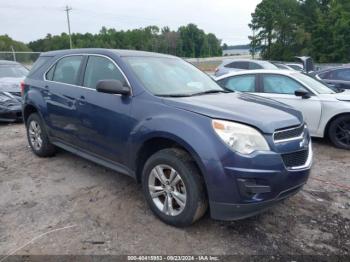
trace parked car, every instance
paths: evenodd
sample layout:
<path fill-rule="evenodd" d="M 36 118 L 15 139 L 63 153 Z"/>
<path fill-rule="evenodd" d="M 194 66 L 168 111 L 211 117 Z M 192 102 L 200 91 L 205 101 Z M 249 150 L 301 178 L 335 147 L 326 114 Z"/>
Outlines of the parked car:
<path fill-rule="evenodd" d="M 160 54 L 136 51 L 97 49 L 77 49 L 42 53 L 34 68 L 26 78 L 23 88 L 23 109 L 29 145 L 34 153 L 41 157 L 52 156 L 57 146 L 102 165 L 130 176 L 141 182 L 145 197 L 152 211 L 164 222 L 177 226 L 187 226 L 200 218 L 206 211 L 209 204 L 211 218 L 229 220 L 241 219 L 256 214 L 299 191 L 308 179 L 312 158 L 312 148 L 308 130 L 299 111 L 272 100 L 246 94 L 229 93 L 203 72 L 179 58 Z"/>
<path fill-rule="evenodd" d="M 222 62 L 222 63 L 215 71 L 215 76 L 217 77 L 228 73 L 234 71 L 246 70 L 267 69 L 278 69 L 278 67 L 270 62 L 261 60 L 249 60 L 245 59 L 241 60 L 227 59 Z"/>
<path fill-rule="evenodd" d="M 22 119 L 22 107 L 21 100 L 19 97 L 15 96 L 8 92 L 0 92 L 0 122 L 12 122 L 21 121 Z"/>
<path fill-rule="evenodd" d="M 277 62 L 270 62 L 272 63 L 279 69 L 288 70 L 297 71 L 297 70 L 285 64 Z"/>
<path fill-rule="evenodd" d="M 299 110 L 303 113 L 305 121 L 309 128 L 312 137 L 329 137 L 335 146 L 346 149 L 350 149 L 350 92 L 337 93 L 321 82 L 305 74 L 291 71 L 281 70 L 259 70 L 257 71 L 244 71 L 232 73 L 216 79 L 221 86 L 230 90 L 246 92 L 273 99 L 282 102 Z"/>
<path fill-rule="evenodd" d="M 9 122 L 20 121 L 22 118 L 21 102 L 20 85 L 21 80 L 23 80 L 28 73 L 28 69 L 19 63 L 11 61 L 4 60 L 0 60 L 0 122 Z"/>
<path fill-rule="evenodd" d="M 294 69 L 296 71 L 303 72 L 304 68 L 302 64 L 294 63 L 286 63 L 285 65 L 289 67 L 290 68 Z"/>
<path fill-rule="evenodd" d="M 337 89 L 339 90 L 344 89 L 350 89 L 350 65 L 346 65 L 348 66 L 344 66 L 338 67 L 325 69 L 314 73 L 314 76 L 320 80 L 321 80 L 331 85 Z"/>

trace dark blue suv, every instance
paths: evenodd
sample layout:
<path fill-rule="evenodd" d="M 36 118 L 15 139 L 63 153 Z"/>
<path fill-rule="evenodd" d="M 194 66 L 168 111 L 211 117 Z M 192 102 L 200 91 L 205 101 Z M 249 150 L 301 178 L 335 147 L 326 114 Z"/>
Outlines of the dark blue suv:
<path fill-rule="evenodd" d="M 208 76 L 190 64 L 177 57 L 153 53 L 122 50 L 90 49 L 77 49 L 43 53 L 34 65 L 23 86 L 23 114 L 27 130 L 28 141 L 34 153 L 41 157 L 52 156 L 58 147 L 134 178 L 142 184 L 145 197 L 153 212 L 166 223 L 177 226 L 189 225 L 201 217 L 209 207 L 212 219 L 235 220 L 254 215 L 299 191 L 308 179 L 312 158 L 311 140 L 301 113 L 283 104 L 267 99 L 247 94 L 229 92 L 218 85 Z"/>

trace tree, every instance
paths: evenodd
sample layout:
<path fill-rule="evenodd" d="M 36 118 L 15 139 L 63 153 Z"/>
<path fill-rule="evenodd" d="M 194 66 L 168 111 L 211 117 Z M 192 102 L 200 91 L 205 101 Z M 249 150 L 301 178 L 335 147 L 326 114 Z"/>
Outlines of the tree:
<path fill-rule="evenodd" d="M 188 25 L 181 27 L 175 32 L 168 27 L 160 28 L 156 26 L 150 26 L 142 28 L 124 31 L 117 31 L 112 28 L 102 27 L 98 34 L 92 34 L 88 33 L 84 34 L 72 34 L 72 38 L 73 46 L 77 48 L 98 47 L 104 48 L 129 49 L 151 51 L 164 53 L 187 57 L 197 57 L 218 56 L 222 54 L 221 41 L 213 34 L 207 34 L 192 23 Z M 67 34 L 63 33 L 60 35 L 53 36 L 49 34 L 44 38 L 31 42 L 27 45 L 35 51 L 46 51 L 60 49 L 69 49 L 69 39 Z"/>
<path fill-rule="evenodd" d="M 261 49 L 261 55 L 264 59 L 281 60 L 291 60 L 298 55 L 311 55 L 317 62 L 347 62 L 350 58 L 350 1 L 346 0 L 263 0 L 256 8 L 252 16 L 250 27 L 256 33 L 255 37 L 250 37 L 251 45 Z"/>
<path fill-rule="evenodd" d="M 27 47 L 27 45 L 21 42 L 17 41 L 14 40 L 7 35 L 0 35 L 0 51 L 13 51 L 31 52 L 30 48 Z M 21 54 L 20 60 L 21 62 L 25 62 L 29 61 L 33 59 L 31 54 Z M 7 53 L 9 54 L 3 54 L 0 59 L 10 60 L 14 60 L 13 54 Z"/>

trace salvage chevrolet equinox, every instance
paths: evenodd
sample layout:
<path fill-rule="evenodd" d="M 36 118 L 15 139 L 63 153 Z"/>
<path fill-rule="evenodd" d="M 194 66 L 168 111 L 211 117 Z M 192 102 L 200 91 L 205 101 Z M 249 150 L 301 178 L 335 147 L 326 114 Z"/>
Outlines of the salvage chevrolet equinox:
<path fill-rule="evenodd" d="M 132 177 L 141 183 L 145 197 L 152 211 L 164 222 L 176 226 L 188 226 L 203 216 L 209 206 L 211 218 L 222 220 L 233 220 L 242 219 L 256 214 L 299 191 L 307 181 L 312 161 L 312 152 L 310 136 L 301 113 L 290 107 L 272 100 L 252 95 L 228 91 L 219 86 L 208 76 L 190 64 L 177 57 L 147 52 L 120 50 L 92 49 L 77 49 L 42 53 L 22 85 L 23 115 L 26 125 L 28 141 L 33 152 L 40 157 L 48 157 L 54 155 L 57 146 L 96 163 Z"/>

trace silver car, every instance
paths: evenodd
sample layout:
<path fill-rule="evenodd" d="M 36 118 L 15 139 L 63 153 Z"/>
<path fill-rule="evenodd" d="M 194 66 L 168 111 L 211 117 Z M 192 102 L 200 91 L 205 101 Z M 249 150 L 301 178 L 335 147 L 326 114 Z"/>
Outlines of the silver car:
<path fill-rule="evenodd" d="M 307 75 L 295 71 L 285 70 L 256 70 L 254 71 L 243 71 L 235 72 L 216 78 L 216 81 L 222 86 L 230 90 L 243 92 L 247 92 L 279 101 L 289 105 L 301 111 L 313 137 L 329 137 L 333 144 L 339 148 L 350 149 L 350 90 L 337 93 L 321 82 Z M 263 112 L 256 112 L 263 115 Z"/>
<path fill-rule="evenodd" d="M 245 70 L 269 69 L 278 69 L 278 67 L 270 62 L 261 60 L 238 59 L 225 59 L 219 66 L 215 71 L 215 76 L 217 77 L 221 76 L 230 72 Z"/>

